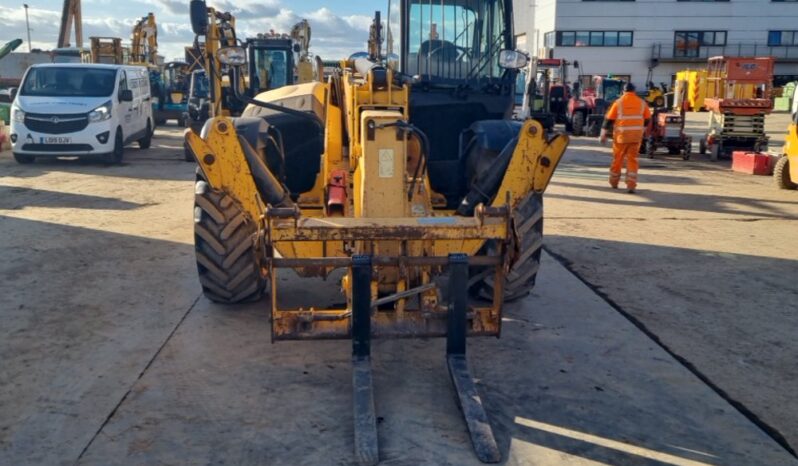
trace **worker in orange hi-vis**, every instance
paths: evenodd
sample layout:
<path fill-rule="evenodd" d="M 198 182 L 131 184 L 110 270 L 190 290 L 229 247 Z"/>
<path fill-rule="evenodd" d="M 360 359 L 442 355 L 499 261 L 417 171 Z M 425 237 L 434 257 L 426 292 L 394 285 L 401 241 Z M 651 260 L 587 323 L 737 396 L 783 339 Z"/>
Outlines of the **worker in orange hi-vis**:
<path fill-rule="evenodd" d="M 650 109 L 645 101 L 636 95 L 635 87 L 631 82 L 625 85 L 623 95 L 615 101 L 605 116 L 601 134 L 601 143 L 605 144 L 608 138 L 607 133 L 611 128 L 613 135 L 613 160 L 610 170 L 609 182 L 613 189 L 617 189 L 620 181 L 624 162 L 626 162 L 626 185 L 629 193 L 634 193 L 637 187 L 639 165 L 638 160 L 638 154 L 644 135 L 644 130 L 651 115 Z"/>

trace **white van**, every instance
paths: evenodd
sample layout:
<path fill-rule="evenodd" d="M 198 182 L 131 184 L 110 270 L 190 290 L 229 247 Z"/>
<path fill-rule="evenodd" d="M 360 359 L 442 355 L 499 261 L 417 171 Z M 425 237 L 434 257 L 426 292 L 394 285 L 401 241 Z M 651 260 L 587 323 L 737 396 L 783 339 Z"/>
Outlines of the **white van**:
<path fill-rule="evenodd" d="M 14 158 L 17 162 L 25 164 L 34 162 L 37 157 L 80 156 L 100 156 L 109 163 L 121 163 L 125 145 L 136 141 L 143 150 L 149 148 L 154 127 L 153 121 L 148 70 L 144 67 L 117 65 L 87 64 L 38 64 L 28 68 L 11 108 L 11 139 Z"/>

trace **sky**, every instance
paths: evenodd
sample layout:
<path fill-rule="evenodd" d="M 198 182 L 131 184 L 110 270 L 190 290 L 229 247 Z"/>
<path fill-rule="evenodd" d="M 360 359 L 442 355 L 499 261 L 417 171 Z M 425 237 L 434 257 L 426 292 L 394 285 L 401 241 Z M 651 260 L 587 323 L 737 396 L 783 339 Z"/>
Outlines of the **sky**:
<path fill-rule="evenodd" d="M 365 49 L 370 25 L 375 11 L 387 9 L 388 0 L 208 0 L 208 5 L 235 14 L 238 37 L 250 37 L 273 30 L 287 33 L 295 23 L 303 19 L 310 21 L 312 30 L 311 51 L 325 59 L 337 59 Z M 159 53 L 168 61 L 184 58 L 183 47 L 194 42 L 188 15 L 188 0 L 82 0 L 84 46 L 88 46 L 88 36 L 122 37 L 124 42 L 129 42 L 132 25 L 136 20 L 150 12 L 155 13 L 158 26 Z M 16 38 L 26 40 L 25 12 L 22 4 L 28 1 L 32 47 L 48 51 L 56 46 L 63 0 L 1 0 L 0 5 L 0 46 Z M 27 51 L 27 41 L 17 51 Z"/>

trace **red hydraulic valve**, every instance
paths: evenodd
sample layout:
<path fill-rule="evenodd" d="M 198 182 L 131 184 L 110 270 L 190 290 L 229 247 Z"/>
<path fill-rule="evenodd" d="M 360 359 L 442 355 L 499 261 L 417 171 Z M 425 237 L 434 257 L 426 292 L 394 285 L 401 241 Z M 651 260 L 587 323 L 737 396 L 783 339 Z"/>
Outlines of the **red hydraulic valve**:
<path fill-rule="evenodd" d="M 328 184 L 327 194 L 327 216 L 344 216 L 345 214 L 347 199 L 347 194 L 346 190 L 347 186 L 347 174 L 345 170 L 333 170 Z"/>

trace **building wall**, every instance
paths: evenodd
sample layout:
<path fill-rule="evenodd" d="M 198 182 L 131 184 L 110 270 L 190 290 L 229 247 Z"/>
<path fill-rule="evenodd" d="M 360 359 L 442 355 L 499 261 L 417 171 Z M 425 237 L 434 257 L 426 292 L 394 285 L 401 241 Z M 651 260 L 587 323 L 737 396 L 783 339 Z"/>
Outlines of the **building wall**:
<path fill-rule="evenodd" d="M 513 0 L 514 20 L 514 30 L 516 37 L 521 36 L 525 36 L 529 44 L 534 36 L 535 28 L 533 17 L 534 17 L 534 0 Z"/>
<path fill-rule="evenodd" d="M 731 0 L 727 2 L 694 2 L 670 0 L 640 0 L 625 2 L 613 1 L 541 0 L 535 10 L 535 22 L 541 33 L 541 39 L 546 32 L 557 30 L 562 31 L 590 30 L 597 31 L 634 31 L 633 47 L 555 47 L 554 57 L 572 60 L 579 60 L 585 74 L 608 74 L 629 75 L 638 86 L 644 85 L 654 45 L 661 44 L 663 55 L 672 55 L 675 31 L 709 31 L 718 30 L 727 32 L 726 45 L 737 43 L 767 45 L 768 30 L 798 30 L 798 2 L 773 2 L 769 0 Z M 680 69 L 702 67 L 702 63 L 660 63 L 653 71 L 653 81 L 670 83 L 672 75 Z M 777 64 L 776 74 L 798 74 L 798 64 Z"/>
<path fill-rule="evenodd" d="M 53 59 L 50 53 L 33 51 L 35 52 L 20 52 L 11 53 L 0 60 L 0 87 L 14 87 L 19 86 L 21 80 L 26 70 L 31 66 L 35 64 L 46 63 L 51 63 Z"/>
<path fill-rule="evenodd" d="M 536 0 L 535 5 L 534 25 L 537 31 L 537 42 L 534 50 L 539 51 L 543 46 L 543 41 L 545 33 L 555 29 L 556 12 L 557 0 Z"/>

